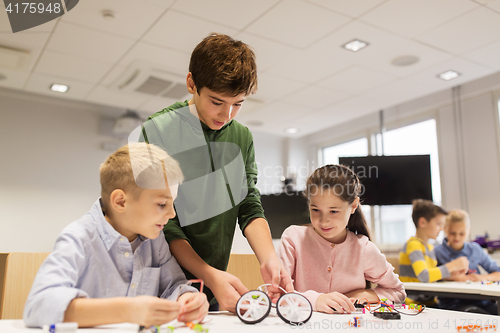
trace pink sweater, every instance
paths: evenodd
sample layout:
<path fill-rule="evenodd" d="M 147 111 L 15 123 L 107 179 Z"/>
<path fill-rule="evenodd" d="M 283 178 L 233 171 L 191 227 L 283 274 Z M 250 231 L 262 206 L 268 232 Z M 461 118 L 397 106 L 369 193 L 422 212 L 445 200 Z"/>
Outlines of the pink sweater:
<path fill-rule="evenodd" d="M 364 235 L 357 235 L 349 231 L 344 242 L 339 244 L 333 244 L 326 240 L 316 233 L 311 225 L 305 226 L 289 226 L 283 233 L 278 254 L 282 262 L 294 281 L 295 290 L 304 294 L 316 310 L 316 301 L 321 294 L 336 291 L 344 294 L 359 289 L 366 289 L 365 279 L 378 285 L 373 291 L 381 298 L 385 298 L 397 303 L 404 302 L 406 295 L 402 282 L 398 279 L 398 275 L 393 273 L 394 267 L 386 261 L 385 257 L 373 243 Z"/>

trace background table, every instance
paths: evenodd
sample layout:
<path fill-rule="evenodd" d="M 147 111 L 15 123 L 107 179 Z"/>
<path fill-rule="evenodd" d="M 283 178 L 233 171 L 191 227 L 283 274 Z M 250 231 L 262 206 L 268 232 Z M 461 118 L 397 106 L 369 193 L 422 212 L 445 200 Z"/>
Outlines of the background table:
<path fill-rule="evenodd" d="M 498 313 L 500 316 L 500 285 L 495 283 L 490 285 L 477 282 L 465 283 L 467 282 L 454 282 L 451 281 L 447 282 L 424 283 L 410 282 L 403 282 L 404 286 L 407 293 L 416 292 L 427 295 L 445 297 L 484 300 L 491 300 L 496 301 L 498 309 Z"/>
<path fill-rule="evenodd" d="M 208 328 L 210 333 L 241 333 L 249 332 L 254 333 L 307 332 L 367 331 L 410 332 L 489 332 L 500 331 L 498 316 L 486 315 L 434 309 L 428 309 L 416 316 L 401 315 L 401 320 L 380 320 L 369 314 L 356 313 L 348 315 L 344 314 L 329 315 L 315 312 L 310 320 L 301 327 L 294 326 L 286 324 L 278 317 L 273 309 L 268 317 L 260 323 L 253 325 L 248 325 L 241 322 L 238 317 L 227 312 L 209 313 L 210 321 L 203 326 Z M 78 330 L 79 333 L 124 333 L 137 332 L 138 326 L 125 323 Z M 0 333 L 34 333 L 41 332 L 41 329 L 27 329 L 21 320 L 0 320 Z M 195 333 L 185 326 L 176 328 L 174 333 Z M 361 327 L 350 327 L 355 316 L 362 319 Z M 166 332 L 165 328 L 162 332 Z"/>

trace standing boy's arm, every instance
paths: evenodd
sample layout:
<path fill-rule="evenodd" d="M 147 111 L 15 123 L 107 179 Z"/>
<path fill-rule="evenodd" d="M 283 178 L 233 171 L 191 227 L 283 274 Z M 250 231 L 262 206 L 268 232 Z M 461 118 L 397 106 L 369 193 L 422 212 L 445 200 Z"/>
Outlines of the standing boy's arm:
<path fill-rule="evenodd" d="M 258 169 L 255 160 L 255 153 L 253 139 L 251 132 L 247 129 L 247 138 L 249 143 L 247 148 L 245 160 L 245 169 L 248 192 L 246 197 L 240 205 L 238 215 L 238 221 L 240 227 L 257 257 L 261 265 L 261 272 L 264 282 L 276 286 L 280 285 L 289 292 L 293 291 L 290 275 L 286 272 L 278 258 L 273 245 L 268 223 L 264 217 L 264 212 L 260 200 L 260 193 L 256 186 Z M 279 292 L 278 287 L 271 287 L 271 292 L 275 293 Z"/>
<path fill-rule="evenodd" d="M 177 239 L 170 242 L 170 250 L 180 264 L 198 278 L 203 279 L 208 288 L 212 291 L 220 306 L 224 309 L 235 313 L 236 303 L 241 295 L 249 291 L 239 279 L 229 273 L 219 270 L 209 265 L 196 253 L 186 239 Z"/>
<path fill-rule="evenodd" d="M 249 222 L 244 230 L 244 234 L 257 257 L 261 265 L 261 272 L 264 282 L 272 284 L 274 288 L 271 288 L 271 292 L 275 293 L 279 293 L 278 286 L 280 286 L 288 292 L 293 292 L 293 287 L 290 275 L 284 268 L 278 257 L 273 245 L 271 235 L 267 221 L 262 218 L 255 218 Z"/>
<path fill-rule="evenodd" d="M 196 321 L 201 321 L 207 315 L 209 306 L 205 293 L 199 293 L 197 289 L 187 284 L 185 275 L 174 256 L 170 252 L 169 247 L 164 237 L 161 236 L 154 240 L 152 240 L 155 246 L 154 248 L 159 257 L 160 273 L 159 290 L 161 297 L 178 302 L 181 308 L 177 319 L 183 322 Z"/>
<path fill-rule="evenodd" d="M 197 289 L 187 284 L 187 280 L 185 275 L 176 259 L 172 254 L 163 234 L 152 241 L 154 245 L 154 249 L 158 254 L 158 263 L 160 267 L 159 292 L 160 297 L 173 301 L 175 301 L 183 294 L 187 292 L 198 292 Z"/>

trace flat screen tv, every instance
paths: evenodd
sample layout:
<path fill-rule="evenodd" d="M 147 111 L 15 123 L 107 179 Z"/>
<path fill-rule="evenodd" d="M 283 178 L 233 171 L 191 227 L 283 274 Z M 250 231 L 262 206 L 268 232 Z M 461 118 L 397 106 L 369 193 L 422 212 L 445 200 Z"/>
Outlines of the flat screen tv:
<path fill-rule="evenodd" d="M 290 191 L 281 193 L 275 194 L 261 195 L 261 202 L 270 227 L 272 238 L 279 239 L 286 228 L 291 225 L 301 225 L 310 223 L 307 201 L 302 192 Z"/>
<path fill-rule="evenodd" d="M 398 205 L 411 204 L 414 199 L 423 199 L 432 200 L 431 174 L 430 165 L 430 155 L 403 155 L 399 156 L 377 156 L 355 157 L 339 157 L 339 163 L 350 167 L 358 176 L 364 187 L 364 192 L 361 196 L 362 203 L 366 205 Z"/>

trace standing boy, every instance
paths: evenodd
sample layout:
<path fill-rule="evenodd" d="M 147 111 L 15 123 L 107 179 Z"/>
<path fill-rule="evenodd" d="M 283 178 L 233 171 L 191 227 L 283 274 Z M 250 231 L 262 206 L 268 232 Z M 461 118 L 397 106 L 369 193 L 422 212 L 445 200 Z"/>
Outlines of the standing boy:
<path fill-rule="evenodd" d="M 466 271 L 468 266 L 468 261 L 466 257 L 462 256 L 444 265 L 438 266 L 433 246 L 427 241 L 437 238 L 444 225 L 447 212 L 442 208 L 436 205 L 432 201 L 426 200 L 418 199 L 413 201 L 413 207 L 412 218 L 416 228 L 416 236 L 409 239 L 404 245 L 400 253 L 400 280 L 403 282 L 434 282 Z M 409 293 L 407 299 L 407 303 L 423 303 L 435 305 L 433 301 L 434 297 L 428 297 Z"/>
<path fill-rule="evenodd" d="M 169 222 L 163 232 L 176 259 L 185 270 L 186 275 L 203 279 L 208 287 L 207 294 L 215 311 L 218 302 L 223 308 L 234 312 L 237 299 L 248 290 L 238 278 L 226 272 L 233 239 L 236 222 L 249 242 L 261 265 L 261 271 L 264 282 L 273 284 L 272 292 L 278 292 L 278 284 L 288 291 L 293 290 L 290 278 L 280 263 L 273 246 L 269 228 L 260 201 L 260 194 L 256 187 L 257 171 L 252 134 L 248 129 L 234 120 L 246 98 L 257 90 L 257 71 L 254 53 L 249 46 L 226 35 L 211 34 L 198 44 L 192 53 L 186 82 L 189 93 L 193 95 L 191 100 L 177 103 L 152 115 L 144 125 L 141 140 L 159 145 L 178 160 L 186 178 L 184 184 L 179 187 L 179 196 L 175 204 L 177 217 Z"/>
<path fill-rule="evenodd" d="M 187 280 L 176 260 L 171 254 L 164 238 L 159 236 L 165 224 L 176 215 L 173 207 L 178 185 L 184 179 L 178 163 L 159 148 L 145 143 L 137 143 L 124 146 L 108 157 L 100 168 L 101 196 L 83 217 L 67 226 L 58 237 L 53 251 L 42 264 L 37 274 L 25 305 L 23 319 L 28 327 L 37 327 L 63 322 L 77 322 L 80 327 L 85 327 L 123 322 L 131 322 L 146 326 L 160 325 L 175 319 L 186 322 L 202 319 L 208 312 L 208 303 L 205 296 L 186 284 Z"/>

